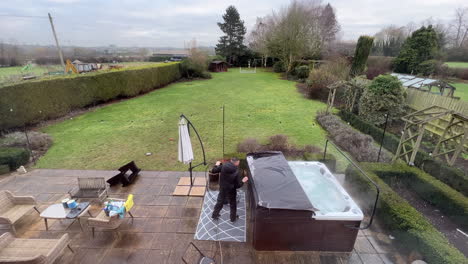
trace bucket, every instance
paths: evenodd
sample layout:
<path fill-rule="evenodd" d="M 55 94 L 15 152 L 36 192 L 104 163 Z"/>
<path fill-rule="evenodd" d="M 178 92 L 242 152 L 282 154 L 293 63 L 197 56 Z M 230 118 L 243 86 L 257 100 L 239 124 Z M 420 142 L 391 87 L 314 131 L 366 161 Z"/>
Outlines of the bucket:
<path fill-rule="evenodd" d="M 77 202 L 74 200 L 70 200 L 67 202 L 68 208 L 73 209 L 77 207 Z"/>
<path fill-rule="evenodd" d="M 68 198 L 62 200 L 62 204 L 64 208 L 68 208 L 68 204 L 67 204 L 70 199 Z"/>

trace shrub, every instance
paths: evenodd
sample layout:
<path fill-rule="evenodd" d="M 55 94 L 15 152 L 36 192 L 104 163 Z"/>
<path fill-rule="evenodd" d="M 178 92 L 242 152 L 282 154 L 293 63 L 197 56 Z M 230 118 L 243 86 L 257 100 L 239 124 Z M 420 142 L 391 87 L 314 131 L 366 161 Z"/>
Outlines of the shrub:
<path fill-rule="evenodd" d="M 417 167 L 455 189 L 463 194 L 468 196 L 468 175 L 459 169 L 450 167 L 434 159 L 426 153 L 420 150 L 416 155 L 415 164 Z M 345 121 L 355 128 L 364 133 L 370 135 L 380 144 L 382 141 L 383 130 L 365 121 L 354 114 L 344 111 L 340 111 L 339 116 Z M 383 147 L 392 153 L 396 153 L 399 143 L 399 137 L 387 132 L 383 141 Z"/>
<path fill-rule="evenodd" d="M 366 77 L 371 80 L 372 80 L 376 77 L 382 74 L 386 74 L 392 71 L 392 62 L 394 58 L 393 57 L 375 56 L 371 56 L 368 58 L 367 65 L 367 69 L 365 73 Z"/>
<path fill-rule="evenodd" d="M 76 75 L 69 75 L 40 80 L 28 81 L 0 88 L 0 130 L 22 126 L 26 124 L 34 124 L 47 119 L 60 117 L 67 114 L 73 110 L 120 97 L 129 97 L 153 90 L 176 80 L 180 78 L 179 62 L 169 64 L 160 64 L 103 72 L 99 72 Z"/>
<path fill-rule="evenodd" d="M 328 61 L 319 67 L 310 71 L 309 76 L 307 80 L 307 89 L 306 93 L 310 99 L 315 99 L 326 100 L 328 93 L 328 86 L 339 81 L 343 81 L 348 79 L 349 73 L 349 61 L 341 57 L 337 57 L 329 61 Z"/>
<path fill-rule="evenodd" d="M 369 36 L 360 36 L 357 43 L 353 60 L 351 67 L 350 74 L 352 76 L 356 76 L 360 75 L 364 73 L 368 57 L 372 48 L 374 38 Z"/>
<path fill-rule="evenodd" d="M 281 73 L 286 71 L 286 69 L 284 63 L 282 61 L 278 61 L 273 64 L 273 71 L 277 73 Z"/>
<path fill-rule="evenodd" d="M 420 63 L 416 68 L 416 72 L 421 75 L 426 76 L 428 76 L 434 74 L 439 66 L 437 66 L 441 63 L 436 60 L 430 59 L 432 60 L 427 60 Z"/>
<path fill-rule="evenodd" d="M 382 75 L 376 78 L 375 78 L 364 92 L 360 100 L 359 111 L 359 115 L 365 120 L 374 124 L 379 125 L 385 123 L 385 114 L 389 114 L 389 121 L 398 120 L 405 114 L 405 101 L 406 93 L 400 81 L 396 77 L 388 75 Z"/>
<path fill-rule="evenodd" d="M 456 191 L 449 186 L 417 168 L 402 164 L 382 165 L 378 164 L 374 164 L 367 167 L 384 180 L 388 182 L 392 180 L 398 180 L 414 192 L 423 199 L 432 204 L 442 212 L 463 228 L 468 228 L 468 206 L 468 199 L 462 194 Z"/>
<path fill-rule="evenodd" d="M 306 79 L 309 75 L 309 67 L 307 65 L 303 65 L 295 68 L 295 71 L 297 78 L 302 79 Z"/>
<path fill-rule="evenodd" d="M 0 165 L 0 175 L 5 174 L 10 172 L 10 168 L 8 164 L 7 166 L 6 164 L 4 165 Z"/>
<path fill-rule="evenodd" d="M 288 137 L 285 135 L 279 134 L 277 135 L 272 136 L 269 138 L 269 142 L 267 146 L 268 148 L 268 150 L 275 151 L 280 151 L 286 153 L 290 150 L 290 146 L 288 142 Z"/>
<path fill-rule="evenodd" d="M 366 164 L 361 164 L 369 177 L 378 184 L 381 190 L 376 212 L 378 217 L 385 226 L 399 241 L 398 246 L 402 248 L 416 248 L 423 256 L 425 261 L 429 263 L 444 263 L 449 264 L 462 263 L 466 263 L 466 259 L 462 253 L 452 246 L 442 233 L 437 230 L 415 209 L 405 200 L 396 193 L 383 181 L 375 174 L 366 169 Z M 346 170 L 345 177 L 347 188 L 357 200 L 366 201 L 375 198 L 375 190 L 373 185 L 353 166 L 349 166 Z M 367 194 L 371 194 L 370 198 Z"/>
<path fill-rule="evenodd" d="M 379 148 L 375 146 L 371 137 L 367 135 L 360 133 L 341 121 L 337 116 L 333 115 L 319 114 L 316 119 L 324 129 L 328 131 L 328 132 L 336 144 L 343 149 L 348 152 L 359 161 L 375 161 L 378 155 Z M 381 154 L 381 160 L 386 162 L 390 161 L 390 157 L 383 151 Z"/>
<path fill-rule="evenodd" d="M 28 136 L 31 150 L 42 151 L 46 151 L 52 144 L 52 138 L 47 134 L 35 131 L 29 131 Z M 21 147 L 25 148 L 28 147 L 28 144 L 25 133 L 21 132 L 15 132 L 5 135 L 4 138 L 0 142 L 0 146 L 7 147 Z"/>
<path fill-rule="evenodd" d="M 246 139 L 237 145 L 237 150 L 238 152 L 247 153 L 260 151 L 262 147 L 261 145 L 256 139 L 252 138 L 248 138 Z"/>
<path fill-rule="evenodd" d="M 468 69 L 458 68 L 450 69 L 450 72 L 451 70 L 453 76 L 460 79 L 467 80 L 468 80 Z"/>
<path fill-rule="evenodd" d="M 0 165 L 8 165 L 11 171 L 16 169 L 22 165 L 26 164 L 29 160 L 30 154 L 26 149 L 22 148 L 0 148 Z"/>

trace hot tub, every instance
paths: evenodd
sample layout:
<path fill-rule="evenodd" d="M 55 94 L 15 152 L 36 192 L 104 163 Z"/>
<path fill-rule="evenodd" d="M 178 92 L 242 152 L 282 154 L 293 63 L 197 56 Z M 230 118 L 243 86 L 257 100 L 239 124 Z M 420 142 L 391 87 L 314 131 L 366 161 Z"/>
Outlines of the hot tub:
<path fill-rule="evenodd" d="M 251 227 L 253 245 L 256 250 L 329 251 L 352 251 L 356 239 L 359 226 L 363 218 L 363 213 L 325 165 L 319 162 L 288 162 L 281 152 L 260 152 L 247 155 L 248 170 L 251 180 L 249 186 L 251 207 Z"/>

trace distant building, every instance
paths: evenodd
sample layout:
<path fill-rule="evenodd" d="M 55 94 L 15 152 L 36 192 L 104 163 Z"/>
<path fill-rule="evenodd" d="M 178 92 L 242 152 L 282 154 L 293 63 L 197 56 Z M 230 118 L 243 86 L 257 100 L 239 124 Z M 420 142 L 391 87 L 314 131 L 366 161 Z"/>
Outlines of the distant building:
<path fill-rule="evenodd" d="M 188 50 L 160 50 L 152 54 L 152 57 L 169 58 L 174 61 L 181 60 L 189 56 L 189 54 Z"/>
<path fill-rule="evenodd" d="M 223 61 L 212 61 L 209 66 L 209 71 L 214 72 L 227 72 L 228 68 L 228 63 Z"/>

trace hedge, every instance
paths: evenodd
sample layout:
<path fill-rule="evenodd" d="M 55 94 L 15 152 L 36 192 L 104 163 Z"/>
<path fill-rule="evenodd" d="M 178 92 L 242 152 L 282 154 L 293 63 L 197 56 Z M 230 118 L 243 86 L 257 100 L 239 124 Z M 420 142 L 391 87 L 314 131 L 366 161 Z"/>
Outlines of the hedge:
<path fill-rule="evenodd" d="M 462 194 L 454 190 L 449 186 L 417 168 L 409 166 L 405 164 L 386 165 L 378 164 L 374 164 L 366 166 L 368 170 L 371 170 L 386 182 L 395 179 L 401 180 L 405 185 L 423 199 L 432 204 L 464 229 L 468 229 L 468 198 Z"/>
<path fill-rule="evenodd" d="M 5 174 L 10 172 L 10 168 L 8 164 L 7 166 L 6 164 L 4 165 L 0 165 L 0 175 Z"/>
<path fill-rule="evenodd" d="M 52 118 L 56 118 L 67 114 L 73 110 L 121 97 L 129 97 L 153 90 L 181 78 L 179 63 L 170 64 L 161 64 L 137 67 L 132 68 L 74 75 L 61 76 L 48 79 L 28 81 L 0 88 L 0 130 L 36 123 Z"/>
<path fill-rule="evenodd" d="M 450 167 L 439 161 L 434 159 L 427 153 L 419 150 L 415 159 L 415 165 L 426 172 L 465 195 L 468 196 L 468 175 L 459 169 Z M 383 130 L 363 120 L 354 114 L 346 111 L 340 111 L 338 115 L 352 126 L 362 132 L 368 134 L 374 138 L 379 145 L 382 139 Z M 393 153 L 396 153 L 400 139 L 396 136 L 390 133 L 386 133 L 382 145 L 386 149 Z"/>
<path fill-rule="evenodd" d="M 325 160 L 322 153 L 304 153 L 303 158 L 306 161 L 318 161 L 323 163 L 327 166 L 330 171 L 335 172 L 336 170 L 336 158 L 331 154 L 327 153 L 325 157 Z"/>
<path fill-rule="evenodd" d="M 6 147 L 4 148 L 0 148 L 0 165 L 8 165 L 10 170 L 14 170 L 21 166 L 25 164 L 29 161 L 30 155 L 29 151 L 23 148 Z"/>
<path fill-rule="evenodd" d="M 428 222 L 424 216 L 422 215 L 405 200 L 396 193 L 381 179 L 377 175 L 366 168 L 366 164 L 361 164 L 368 176 L 378 184 L 381 190 L 380 197 L 377 207 L 377 215 L 382 222 L 386 227 L 398 241 L 397 245 L 402 248 L 409 249 L 415 249 L 421 253 L 427 263 L 440 263 L 453 264 L 468 263 L 468 261 L 462 253 L 452 246 L 446 238 Z M 370 192 L 373 198 L 375 195 L 375 187 L 353 166 L 348 166 L 345 174 L 346 184 L 356 189 L 353 190 L 349 188 L 354 197 L 363 200 L 370 200 L 365 194 Z"/>

